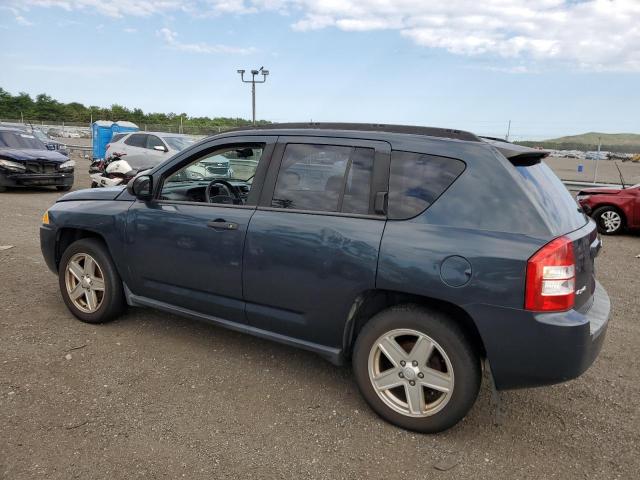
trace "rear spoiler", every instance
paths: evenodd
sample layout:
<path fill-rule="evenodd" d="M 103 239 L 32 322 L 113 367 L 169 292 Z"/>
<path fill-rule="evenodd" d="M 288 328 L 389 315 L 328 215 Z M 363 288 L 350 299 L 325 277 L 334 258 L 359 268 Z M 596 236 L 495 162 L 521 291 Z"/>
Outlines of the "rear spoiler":
<path fill-rule="evenodd" d="M 479 137 L 485 142 L 493 146 L 511 162 L 514 166 L 530 166 L 538 163 L 544 158 L 548 156 L 550 152 L 546 150 L 536 149 L 514 144 L 502 139 L 491 137 Z"/>

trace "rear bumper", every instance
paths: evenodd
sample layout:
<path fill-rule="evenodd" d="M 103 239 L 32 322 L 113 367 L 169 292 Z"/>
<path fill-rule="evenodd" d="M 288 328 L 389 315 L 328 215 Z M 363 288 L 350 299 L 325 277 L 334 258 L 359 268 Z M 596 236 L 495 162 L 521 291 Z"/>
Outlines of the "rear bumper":
<path fill-rule="evenodd" d="M 11 187 L 18 187 L 22 186 L 26 187 L 31 186 L 72 186 L 74 181 L 74 171 L 49 174 L 24 174 L 0 172 L 0 186 Z"/>
<path fill-rule="evenodd" d="M 469 312 L 475 320 L 483 340 L 496 385 L 499 390 L 539 386 L 559 383 L 578 377 L 588 369 L 599 354 L 605 337 L 610 311 L 610 301 L 607 293 L 597 281 L 592 304 L 583 312 L 572 310 L 565 312 L 546 314 L 482 305 L 471 308 Z"/>

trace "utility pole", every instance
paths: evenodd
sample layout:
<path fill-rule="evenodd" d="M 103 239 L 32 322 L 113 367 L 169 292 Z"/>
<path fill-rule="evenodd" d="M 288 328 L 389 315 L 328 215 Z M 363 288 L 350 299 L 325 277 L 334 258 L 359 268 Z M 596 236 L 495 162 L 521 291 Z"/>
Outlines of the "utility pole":
<path fill-rule="evenodd" d="M 601 145 L 601 137 L 598 137 L 598 145 L 597 156 L 595 162 L 595 166 L 593 183 L 596 183 L 598 167 L 598 163 L 600 159 Z"/>
<path fill-rule="evenodd" d="M 245 80 L 244 77 L 245 70 L 236 70 L 241 75 L 241 79 L 243 83 L 252 83 L 252 123 L 255 127 L 256 118 L 255 87 L 256 83 L 266 83 L 266 78 L 269 74 L 269 71 L 264 69 L 262 66 L 259 70 L 251 70 L 251 80 Z M 262 80 L 256 80 L 256 76 L 262 73 Z"/>
<path fill-rule="evenodd" d="M 510 130 L 511 124 L 511 120 L 509 120 L 508 123 L 508 127 L 507 132 L 505 138 L 506 141 L 509 141 Z"/>

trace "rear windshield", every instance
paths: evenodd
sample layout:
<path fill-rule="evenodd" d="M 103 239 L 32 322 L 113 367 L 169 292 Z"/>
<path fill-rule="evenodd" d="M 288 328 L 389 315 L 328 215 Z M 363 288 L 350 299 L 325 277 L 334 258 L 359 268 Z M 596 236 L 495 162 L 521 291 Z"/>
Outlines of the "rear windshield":
<path fill-rule="evenodd" d="M 114 143 L 117 142 L 125 136 L 126 136 L 126 133 L 121 133 L 117 134 L 114 134 L 112 138 L 111 139 L 110 143 Z"/>
<path fill-rule="evenodd" d="M 530 193 L 542 208 L 540 210 L 546 222 L 558 235 L 571 232 L 584 226 L 587 222 L 586 216 L 578 210 L 578 205 L 562 182 L 544 162 L 529 166 L 521 166 L 515 167 L 524 179 Z"/>
<path fill-rule="evenodd" d="M 5 131 L 0 131 L 0 147 L 4 147 L 20 149 L 46 149 L 46 146 L 32 134 L 19 132 Z"/>

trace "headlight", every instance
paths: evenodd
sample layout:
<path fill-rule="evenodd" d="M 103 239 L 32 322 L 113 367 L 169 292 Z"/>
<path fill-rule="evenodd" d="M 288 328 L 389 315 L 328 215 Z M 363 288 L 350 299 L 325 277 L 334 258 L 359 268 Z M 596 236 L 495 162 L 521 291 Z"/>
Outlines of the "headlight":
<path fill-rule="evenodd" d="M 592 195 L 587 194 L 583 194 L 581 195 L 577 195 L 576 199 L 577 199 L 578 202 L 580 202 L 589 198 Z"/>
<path fill-rule="evenodd" d="M 26 166 L 22 164 L 19 163 L 6 160 L 0 159 L 0 167 L 1 167 L 14 172 L 25 172 L 26 170 Z"/>
<path fill-rule="evenodd" d="M 75 162 L 74 160 L 70 160 L 63 163 L 59 166 L 59 170 L 69 170 L 74 168 L 75 166 Z"/>

